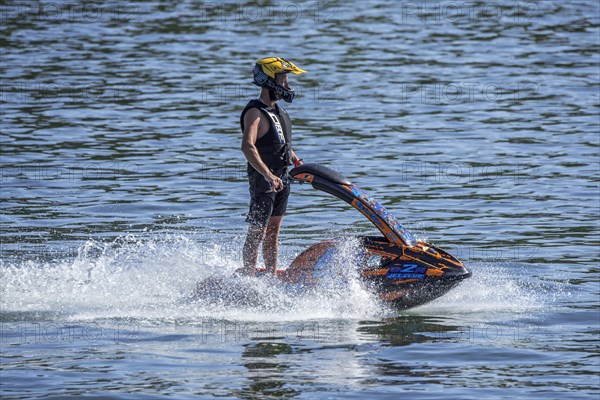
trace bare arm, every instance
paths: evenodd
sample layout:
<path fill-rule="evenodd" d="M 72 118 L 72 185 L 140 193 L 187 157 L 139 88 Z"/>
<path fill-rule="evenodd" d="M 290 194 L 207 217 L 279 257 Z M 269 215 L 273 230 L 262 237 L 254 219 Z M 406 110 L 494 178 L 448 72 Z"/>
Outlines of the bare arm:
<path fill-rule="evenodd" d="M 262 160 L 255 145 L 260 131 L 264 129 L 263 124 L 267 121 L 260 123 L 265 118 L 258 109 L 253 108 L 248 110 L 244 116 L 244 128 L 241 149 L 251 166 L 264 176 L 267 181 L 270 182 L 274 190 L 281 190 L 283 185 L 280 179 L 271 173 L 269 169 Z"/>

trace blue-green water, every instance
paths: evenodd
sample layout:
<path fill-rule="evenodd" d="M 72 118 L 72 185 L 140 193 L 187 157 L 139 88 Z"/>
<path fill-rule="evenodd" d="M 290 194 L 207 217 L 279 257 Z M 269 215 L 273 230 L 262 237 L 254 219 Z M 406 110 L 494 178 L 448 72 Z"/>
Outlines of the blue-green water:
<path fill-rule="evenodd" d="M 600 7 L 597 1 L 479 2 L 195 2 L 142 1 L 105 3 L 24 1 L 1 3 L 1 217 L 0 306 L 1 338 L 0 395 L 4 398 L 150 398 L 157 397 L 294 398 L 599 398 L 600 273 Z M 433 303 L 404 312 L 383 308 L 357 280 L 342 288 L 332 285 L 316 296 L 293 298 L 258 280 L 249 283 L 264 293 L 263 305 L 245 306 L 185 301 L 197 282 L 208 276 L 228 275 L 239 266 L 248 200 L 238 118 L 244 104 L 259 93 L 249 82 L 254 60 L 271 55 L 285 56 L 310 72 L 290 78 L 300 95 L 288 108 L 293 121 L 296 152 L 306 161 L 332 165 L 380 201 L 418 236 L 452 252 L 472 269 L 474 277 Z M 281 267 L 285 267 L 306 246 L 326 238 L 373 234 L 375 230 L 360 214 L 328 195 L 296 184 L 281 235 Z"/>

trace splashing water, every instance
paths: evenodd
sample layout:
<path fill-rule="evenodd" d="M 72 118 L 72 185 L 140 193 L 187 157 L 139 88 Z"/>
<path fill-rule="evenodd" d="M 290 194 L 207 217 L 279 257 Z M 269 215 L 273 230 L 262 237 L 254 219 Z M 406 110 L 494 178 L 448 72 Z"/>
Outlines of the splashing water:
<path fill-rule="evenodd" d="M 546 311 L 561 298 L 573 295 L 561 277 L 555 276 L 549 279 L 547 270 L 536 266 L 516 263 L 491 263 L 478 263 L 468 266 L 473 274 L 471 278 L 466 280 L 445 295 L 411 311 L 424 314 L 452 314 L 485 313 L 496 318 L 501 314 L 513 315 L 519 313 Z"/>
<path fill-rule="evenodd" d="M 162 238 L 143 238 L 127 235 L 107 244 L 91 240 L 81 246 L 74 261 L 33 262 L 11 263 L 0 261 L 0 271 L 3 312 L 20 313 L 38 313 L 41 317 L 56 316 L 74 319 L 117 318 L 134 318 L 154 320 L 211 318 L 223 318 L 239 320 L 297 320 L 321 318 L 365 318 L 380 317 L 396 313 L 378 303 L 376 295 L 366 290 L 361 284 L 356 267 L 360 244 L 356 239 L 341 240 L 335 253 L 331 279 L 325 279 L 315 288 L 302 294 L 294 294 L 269 279 L 233 277 L 233 271 L 241 266 L 239 261 L 241 248 L 224 248 L 222 243 L 199 243 L 184 236 L 169 236 Z M 446 295 L 411 312 L 430 313 L 538 310 L 547 306 L 560 291 L 530 274 L 518 275 L 522 269 L 514 265 L 492 265 L 475 265 L 473 276 Z M 251 305 L 235 302 L 208 300 L 188 301 L 198 282 L 210 277 L 218 277 L 228 284 L 225 290 L 252 290 L 260 298 Z"/>
<path fill-rule="evenodd" d="M 77 258 L 73 261 L 7 263 L 1 260 L 0 269 L 2 281 L 2 311 L 58 315 L 71 319 L 118 318 L 161 319 L 176 318 L 194 319 L 207 317 L 258 320 L 263 319 L 356 318 L 374 316 L 382 312 L 375 296 L 362 288 L 355 273 L 346 273 L 355 270 L 353 256 L 357 251 L 358 241 L 346 241 L 338 248 L 336 265 L 346 278 L 345 285 L 328 284 L 302 296 L 294 296 L 264 278 L 232 278 L 233 271 L 239 267 L 239 249 L 231 249 L 215 243 L 198 243 L 183 236 L 169 237 L 158 239 L 144 239 L 130 235 L 106 244 L 91 240 L 80 247 Z M 210 301 L 188 301 L 199 281 L 215 276 L 228 280 L 235 279 L 238 283 L 252 288 L 261 295 L 260 303 L 252 305 Z"/>

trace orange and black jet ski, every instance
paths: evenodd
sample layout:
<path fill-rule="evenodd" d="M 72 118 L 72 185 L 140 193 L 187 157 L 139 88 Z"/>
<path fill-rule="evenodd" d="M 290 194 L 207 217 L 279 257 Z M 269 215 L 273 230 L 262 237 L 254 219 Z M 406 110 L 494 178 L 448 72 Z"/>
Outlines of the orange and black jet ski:
<path fill-rule="evenodd" d="M 304 293 L 317 289 L 325 280 L 342 281 L 344 273 L 357 273 L 364 286 L 375 292 L 383 303 L 402 309 L 416 306 L 440 297 L 471 274 L 461 262 L 448 253 L 432 245 L 417 240 L 379 203 L 341 174 L 323 165 L 306 163 L 292 169 L 288 178 L 298 182 L 311 184 L 314 188 L 331 194 L 345 201 L 357 209 L 377 227 L 383 236 L 359 236 L 359 254 L 345 265 L 344 261 L 340 272 L 339 248 L 342 242 L 338 240 L 327 240 L 314 244 L 297 256 L 286 270 L 277 270 L 277 279 L 289 293 Z M 215 277 L 200 282 L 193 297 L 236 303 L 260 303 L 260 294 L 247 285 Z"/>
<path fill-rule="evenodd" d="M 316 189 L 324 191 L 345 201 L 358 210 L 377 227 L 383 236 L 370 236 L 360 237 L 362 248 L 358 258 L 358 270 L 361 280 L 378 293 L 381 300 L 398 308 L 409 308 L 428 302 L 444 294 L 471 274 L 463 264 L 453 256 L 437 247 L 415 239 L 384 207 L 345 177 L 336 171 L 320 164 L 303 164 L 291 170 L 289 176 L 296 181 L 309 183 Z M 334 240 L 328 240 L 313 245 L 298 256 L 285 271 L 279 271 L 278 277 L 289 284 L 299 284 L 308 286 L 321 279 L 327 269 L 338 242 Z"/>

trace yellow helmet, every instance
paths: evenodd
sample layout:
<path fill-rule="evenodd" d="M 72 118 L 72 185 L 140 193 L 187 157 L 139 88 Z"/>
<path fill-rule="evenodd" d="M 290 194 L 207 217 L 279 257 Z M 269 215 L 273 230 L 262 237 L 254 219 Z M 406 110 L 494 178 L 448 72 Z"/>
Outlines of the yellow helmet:
<path fill-rule="evenodd" d="M 301 74 L 307 71 L 301 69 L 291 62 L 279 57 L 270 57 L 266 58 L 262 58 L 256 62 L 253 72 L 253 82 L 255 85 L 269 89 L 272 98 L 277 99 L 278 97 L 289 103 L 291 103 L 295 96 L 295 92 L 293 88 L 286 88 L 277 83 L 276 79 L 278 75 L 290 73 L 297 74 Z"/>

